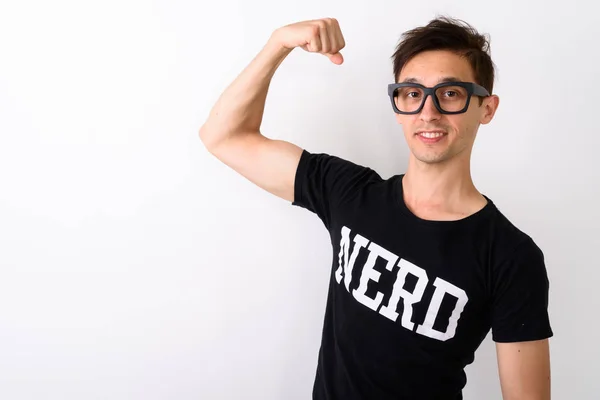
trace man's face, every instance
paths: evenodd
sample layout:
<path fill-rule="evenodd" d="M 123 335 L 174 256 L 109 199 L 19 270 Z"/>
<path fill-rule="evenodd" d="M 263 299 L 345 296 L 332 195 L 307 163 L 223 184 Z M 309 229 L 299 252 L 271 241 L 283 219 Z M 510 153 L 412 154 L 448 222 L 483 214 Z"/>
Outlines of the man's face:
<path fill-rule="evenodd" d="M 396 114 L 398 122 L 402 125 L 406 140 L 413 156 L 422 162 L 429 164 L 442 163 L 459 156 L 469 158 L 479 125 L 490 122 L 498 106 L 499 100 L 495 95 L 484 99 L 481 105 L 478 96 L 472 96 L 469 107 L 465 113 L 450 115 L 440 113 L 436 108 L 432 99 L 429 95 L 420 113 L 411 115 Z M 427 87 L 432 87 L 441 82 L 450 78 L 455 81 L 472 82 L 476 83 L 472 68 L 466 59 L 452 52 L 443 50 L 436 50 L 419 53 L 407 62 L 401 70 L 398 83 L 410 79 Z M 426 138 L 427 133 L 443 133 L 440 139 Z"/>

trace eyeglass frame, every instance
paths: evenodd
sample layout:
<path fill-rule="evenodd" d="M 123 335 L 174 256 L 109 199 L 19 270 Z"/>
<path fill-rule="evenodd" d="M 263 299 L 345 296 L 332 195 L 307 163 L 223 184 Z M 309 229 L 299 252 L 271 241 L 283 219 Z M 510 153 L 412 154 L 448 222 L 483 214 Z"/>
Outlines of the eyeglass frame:
<path fill-rule="evenodd" d="M 410 115 L 417 114 L 421 112 L 428 96 L 431 95 L 434 104 L 437 110 L 442 114 L 460 114 L 466 112 L 470 104 L 471 97 L 474 95 L 482 97 L 490 97 L 490 92 L 482 86 L 472 82 L 449 81 L 451 82 L 443 82 L 429 88 L 417 83 L 413 83 L 407 82 L 388 84 L 388 93 L 394 110 L 397 114 Z M 464 108 L 458 111 L 446 111 L 441 108 L 439 101 L 435 93 L 437 89 L 444 86 L 457 86 L 465 88 L 467 91 L 467 100 Z M 421 104 L 417 110 L 408 112 L 399 110 L 394 100 L 394 92 L 400 87 L 417 87 L 423 90 L 424 96 Z"/>

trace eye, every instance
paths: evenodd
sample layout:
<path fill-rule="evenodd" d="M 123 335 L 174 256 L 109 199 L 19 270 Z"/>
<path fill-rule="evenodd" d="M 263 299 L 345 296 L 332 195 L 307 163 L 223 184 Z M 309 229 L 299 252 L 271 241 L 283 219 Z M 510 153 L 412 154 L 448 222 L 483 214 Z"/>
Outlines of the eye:
<path fill-rule="evenodd" d="M 467 97 L 467 93 L 465 89 L 461 87 L 453 85 L 444 86 L 439 88 L 437 92 L 439 99 L 454 100 L 462 99 Z"/>
<path fill-rule="evenodd" d="M 423 94 L 421 89 L 417 87 L 411 86 L 407 86 L 399 89 L 397 93 L 398 99 L 411 100 L 417 100 L 423 97 Z"/>

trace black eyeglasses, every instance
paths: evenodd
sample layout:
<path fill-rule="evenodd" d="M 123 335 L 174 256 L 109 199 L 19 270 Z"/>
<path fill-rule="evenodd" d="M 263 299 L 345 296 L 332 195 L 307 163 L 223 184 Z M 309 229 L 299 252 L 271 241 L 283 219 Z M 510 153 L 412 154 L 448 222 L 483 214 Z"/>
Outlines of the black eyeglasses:
<path fill-rule="evenodd" d="M 417 83 L 396 83 L 388 85 L 388 92 L 394 111 L 399 114 L 416 114 L 421 112 L 427 97 L 431 95 L 435 106 L 440 113 L 445 114 L 458 114 L 466 112 L 469 106 L 471 97 L 474 95 L 484 97 L 490 96 L 489 92 L 483 87 L 475 83 L 469 82 L 444 82 L 429 88 Z"/>

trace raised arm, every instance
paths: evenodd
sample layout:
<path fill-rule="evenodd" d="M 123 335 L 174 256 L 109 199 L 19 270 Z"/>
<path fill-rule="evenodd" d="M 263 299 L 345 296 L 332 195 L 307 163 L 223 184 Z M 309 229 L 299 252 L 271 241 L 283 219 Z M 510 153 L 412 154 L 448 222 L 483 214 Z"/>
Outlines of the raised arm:
<path fill-rule="evenodd" d="M 334 64 L 341 64 L 344 60 L 339 52 L 345 44 L 338 22 L 334 19 L 326 19 L 300 22 L 282 27 L 274 31 L 266 45 L 252 61 L 221 95 L 199 133 L 201 139 L 208 151 L 224 163 L 260 187 L 288 201 L 294 201 L 294 180 L 296 171 L 302 152 L 301 148 L 289 142 L 267 138 L 260 131 L 269 86 L 278 67 L 295 47 L 300 47 L 307 51 L 327 55 Z"/>

